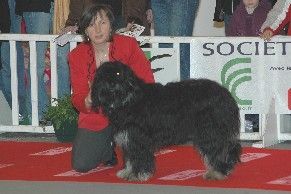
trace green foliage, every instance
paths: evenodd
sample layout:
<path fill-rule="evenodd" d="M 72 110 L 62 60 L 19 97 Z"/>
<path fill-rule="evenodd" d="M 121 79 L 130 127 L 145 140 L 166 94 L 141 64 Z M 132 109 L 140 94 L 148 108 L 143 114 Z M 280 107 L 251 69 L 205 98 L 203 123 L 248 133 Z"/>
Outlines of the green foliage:
<path fill-rule="evenodd" d="M 71 102 L 71 96 L 64 96 L 64 97 L 57 99 L 53 99 L 54 103 L 56 103 L 56 105 L 54 106 L 49 106 L 44 114 L 44 118 L 46 122 L 52 122 L 53 125 L 55 129 L 60 129 L 64 128 L 67 124 L 71 124 L 75 123 L 77 125 L 78 112 L 76 110 L 73 106 Z"/>

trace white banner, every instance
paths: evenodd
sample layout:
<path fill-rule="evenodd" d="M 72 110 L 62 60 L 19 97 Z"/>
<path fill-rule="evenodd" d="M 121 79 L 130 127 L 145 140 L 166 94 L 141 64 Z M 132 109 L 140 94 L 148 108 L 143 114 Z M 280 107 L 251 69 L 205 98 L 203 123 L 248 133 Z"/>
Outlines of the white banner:
<path fill-rule="evenodd" d="M 238 103 L 242 113 L 246 114 L 253 113 L 265 113 L 269 112 L 271 98 L 275 99 L 275 110 L 277 114 L 291 114 L 290 98 L 291 78 L 291 45 L 290 38 L 286 37 L 278 37 L 274 38 L 269 42 L 265 42 L 259 38 L 234 37 L 230 38 L 221 37 L 213 38 L 197 38 L 193 39 L 191 47 L 191 65 L 190 74 L 191 78 L 207 78 L 218 82 L 229 90 Z"/>
<path fill-rule="evenodd" d="M 143 50 L 147 58 L 151 60 L 151 66 L 154 73 L 154 77 L 156 82 L 158 83 L 165 84 L 169 82 L 179 81 L 180 79 L 180 70 L 179 68 L 180 62 L 178 62 L 176 49 L 170 48 L 144 48 Z"/>

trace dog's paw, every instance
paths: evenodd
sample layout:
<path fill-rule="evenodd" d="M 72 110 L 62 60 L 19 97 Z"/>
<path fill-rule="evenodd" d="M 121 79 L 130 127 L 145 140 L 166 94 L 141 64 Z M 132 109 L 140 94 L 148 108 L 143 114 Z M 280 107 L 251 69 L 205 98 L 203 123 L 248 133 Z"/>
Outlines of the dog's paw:
<path fill-rule="evenodd" d="M 153 175 L 152 173 L 139 173 L 138 176 L 138 181 L 146 181 L 150 179 Z"/>
<path fill-rule="evenodd" d="M 138 181 L 143 182 L 148 180 L 154 175 L 151 173 L 138 173 L 137 175 L 131 174 L 128 176 L 126 180 L 131 181 Z"/>
<path fill-rule="evenodd" d="M 226 176 L 221 173 L 217 171 L 211 170 L 210 170 L 206 172 L 203 176 L 204 179 L 209 180 L 222 180 L 226 179 Z"/>
<path fill-rule="evenodd" d="M 131 171 L 127 168 L 123 168 L 125 169 L 119 170 L 116 174 L 116 176 L 122 179 L 127 179 L 128 177 L 131 173 Z"/>
<path fill-rule="evenodd" d="M 116 175 L 120 178 L 128 181 L 139 181 L 143 182 L 148 180 L 154 175 L 151 173 L 138 173 L 137 175 L 133 173 L 127 169 L 125 168 L 126 169 L 119 170 Z"/>

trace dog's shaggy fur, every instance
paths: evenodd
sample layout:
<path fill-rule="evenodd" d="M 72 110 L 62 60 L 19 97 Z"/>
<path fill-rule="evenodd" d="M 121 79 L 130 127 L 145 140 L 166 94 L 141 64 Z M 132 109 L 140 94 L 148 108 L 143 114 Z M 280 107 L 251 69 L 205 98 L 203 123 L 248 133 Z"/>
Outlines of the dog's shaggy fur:
<path fill-rule="evenodd" d="M 100 107 L 104 114 L 108 117 L 111 124 L 114 128 L 114 135 L 116 143 L 122 148 L 123 152 L 125 168 L 116 173 L 118 177 L 132 181 L 146 181 L 152 176 L 155 170 L 155 165 L 154 152 L 165 146 L 192 142 L 195 147 L 199 150 L 204 159 L 207 169 L 204 178 L 219 180 L 224 179 L 233 169 L 236 163 L 240 161 L 241 146 L 238 138 L 240 126 L 239 111 L 237 104 L 228 91 L 217 83 L 206 79 L 188 80 L 175 83 L 169 83 L 165 86 L 155 83 L 151 84 L 147 84 L 136 76 L 132 70 L 126 65 L 116 62 L 107 62 L 100 66 L 96 73 L 92 87 L 92 105 L 97 111 Z M 182 161 L 188 158 L 181 158 Z"/>

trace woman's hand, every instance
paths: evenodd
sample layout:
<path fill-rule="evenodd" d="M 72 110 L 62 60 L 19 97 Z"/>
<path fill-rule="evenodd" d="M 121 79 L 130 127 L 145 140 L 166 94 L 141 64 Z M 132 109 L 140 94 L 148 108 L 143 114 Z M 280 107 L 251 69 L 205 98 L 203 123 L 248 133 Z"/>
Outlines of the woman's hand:
<path fill-rule="evenodd" d="M 89 86 L 89 92 L 86 98 L 85 99 L 85 105 L 88 110 L 91 109 L 92 103 L 91 92 L 91 88 L 92 84 L 89 80 L 88 84 Z"/>
<path fill-rule="evenodd" d="M 264 31 L 261 35 L 260 33 L 260 37 L 266 41 L 270 41 L 272 36 L 274 35 L 272 30 L 271 29 L 268 29 L 264 30 Z"/>

